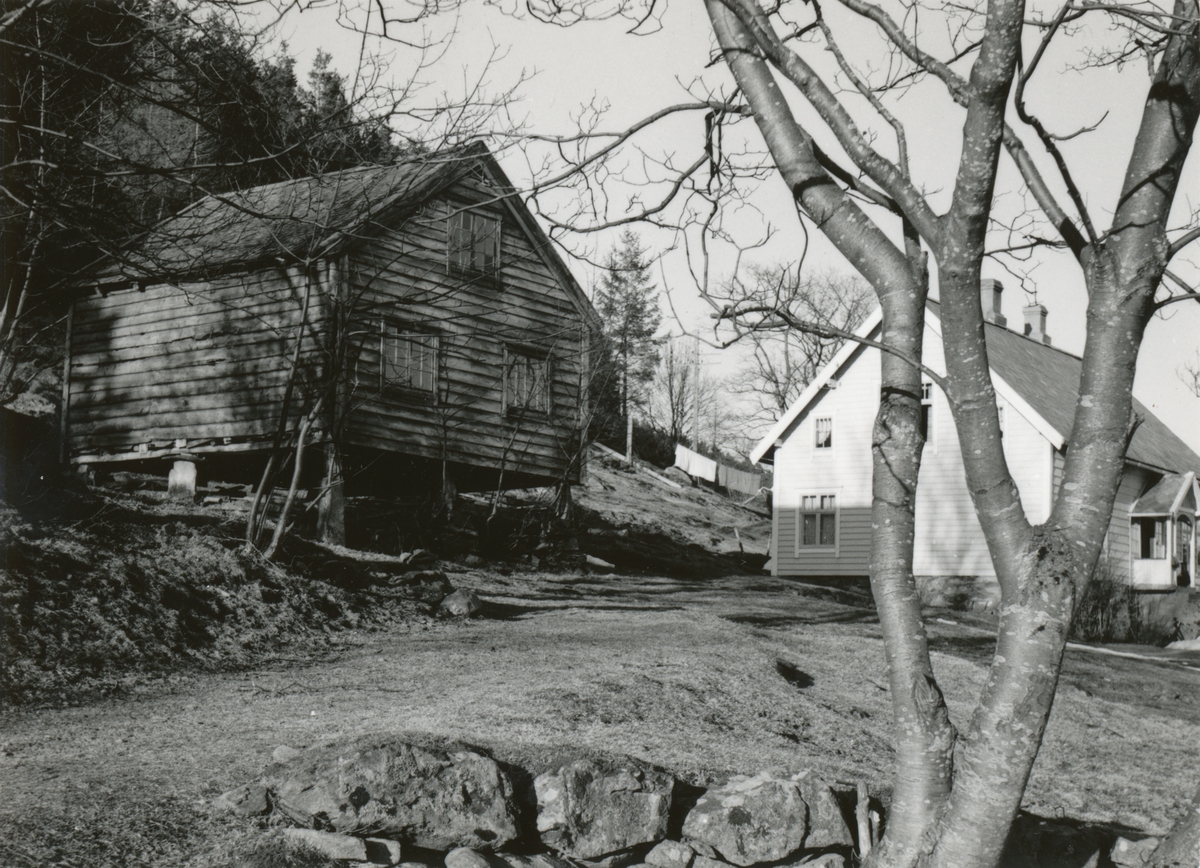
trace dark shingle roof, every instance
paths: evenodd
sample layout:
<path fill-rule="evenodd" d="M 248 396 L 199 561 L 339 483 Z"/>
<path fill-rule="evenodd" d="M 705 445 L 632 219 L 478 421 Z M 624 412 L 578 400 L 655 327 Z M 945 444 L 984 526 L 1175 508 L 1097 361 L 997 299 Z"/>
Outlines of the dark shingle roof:
<path fill-rule="evenodd" d="M 116 263 L 112 263 L 101 273 L 135 279 L 168 275 L 202 274 L 235 265 L 278 259 L 295 261 L 328 254 L 360 233 L 364 233 L 385 214 L 416 205 L 478 166 L 488 153 L 481 145 L 418 156 L 392 165 L 350 169 L 206 197 L 156 226 Z"/>
<path fill-rule="evenodd" d="M 1131 510 L 1131 514 L 1167 515 L 1186 484 L 1187 488 L 1180 504 L 1181 508 L 1192 513 L 1196 512 L 1196 505 L 1192 490 L 1193 477 L 1187 474 L 1168 474 L 1138 499 Z"/>
<path fill-rule="evenodd" d="M 1082 368 L 1081 358 L 994 324 L 986 324 L 985 331 L 990 367 L 1011 386 L 1065 439 L 1072 430 Z M 1200 457 L 1139 401 L 1134 397 L 1134 411 L 1141 419 L 1126 453 L 1129 460 L 1163 470 L 1179 472 L 1200 471 Z M 940 314 L 940 304 L 931 301 L 930 308 Z"/>

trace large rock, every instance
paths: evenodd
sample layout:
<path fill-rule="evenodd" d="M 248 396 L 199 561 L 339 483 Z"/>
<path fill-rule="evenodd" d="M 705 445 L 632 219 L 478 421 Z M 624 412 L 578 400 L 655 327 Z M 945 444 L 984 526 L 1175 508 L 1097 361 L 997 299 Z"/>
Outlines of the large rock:
<path fill-rule="evenodd" d="M 1124 868 L 1142 868 L 1150 862 L 1153 853 L 1159 844 L 1159 839 L 1151 837 L 1135 841 L 1119 836 L 1110 851 L 1110 858 L 1114 865 Z"/>
<path fill-rule="evenodd" d="M 511 782 L 494 761 L 468 749 L 445 751 L 429 749 L 379 737 L 365 737 L 354 741 L 316 748 L 286 765 L 269 768 L 264 782 L 273 790 L 275 809 L 300 825 L 347 834 L 387 837 L 428 849 L 447 850 L 461 846 L 483 849 L 497 848 L 515 840 L 519 833 Z"/>
<path fill-rule="evenodd" d="M 445 854 L 444 861 L 445 868 L 508 868 L 508 863 L 495 854 L 483 853 L 464 847 L 459 847 Z"/>
<path fill-rule="evenodd" d="M 474 591 L 463 589 L 455 591 L 444 598 L 438 608 L 438 615 L 453 617 L 473 617 L 483 613 L 484 603 Z"/>
<path fill-rule="evenodd" d="M 285 841 L 295 847 L 300 847 L 318 852 L 330 859 L 336 860 L 367 861 L 366 841 L 357 837 L 302 828 L 288 828 L 283 831 Z"/>
<path fill-rule="evenodd" d="M 529 856 L 505 853 L 497 855 L 511 868 L 578 868 L 574 864 L 547 854 L 534 854 Z"/>
<path fill-rule="evenodd" d="M 692 847 L 685 843 L 668 840 L 664 840 L 657 844 L 645 857 L 645 862 L 657 868 L 690 868 L 696 854 Z"/>
<path fill-rule="evenodd" d="M 753 777 L 736 776 L 724 785 L 707 791 L 688 814 L 683 825 L 684 836 L 710 845 L 728 862 L 741 866 L 781 860 L 802 847 L 807 833 L 807 807 L 801 793 L 800 784 L 793 780 L 777 778 L 765 772 Z"/>
<path fill-rule="evenodd" d="M 226 792 L 213 802 L 217 810 L 245 817 L 258 816 L 270 812 L 270 804 L 266 788 L 261 783 L 250 783 Z"/>
<path fill-rule="evenodd" d="M 606 765 L 584 758 L 539 776 L 534 781 L 538 808 L 537 829 L 543 843 L 562 854 L 580 859 L 593 860 L 642 844 L 665 839 L 674 781 L 670 775 L 630 763 Z"/>
<path fill-rule="evenodd" d="M 808 831 L 804 841 L 804 848 L 817 849 L 833 846 L 854 847 L 854 838 L 832 790 L 815 772 L 809 770 L 793 776 L 792 780 L 800 785 L 801 796 L 808 809 L 807 817 Z"/>
<path fill-rule="evenodd" d="M 316 851 L 331 860 L 370 863 L 385 865 L 397 865 L 401 859 L 401 845 L 396 841 L 372 838 L 363 838 L 309 829 L 288 828 L 283 831 L 284 838 L 290 845 Z"/>

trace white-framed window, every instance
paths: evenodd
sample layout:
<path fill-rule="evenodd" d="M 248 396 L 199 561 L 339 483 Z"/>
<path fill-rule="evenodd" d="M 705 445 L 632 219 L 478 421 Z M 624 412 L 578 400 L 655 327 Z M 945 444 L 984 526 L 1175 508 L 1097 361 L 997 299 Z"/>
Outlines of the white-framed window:
<path fill-rule="evenodd" d="M 833 494 L 813 494 L 801 496 L 797 519 L 796 537 L 798 550 L 821 548 L 836 549 L 838 542 L 838 515 L 837 496 Z"/>
<path fill-rule="evenodd" d="M 814 448 L 818 450 L 832 450 L 833 446 L 834 425 L 832 416 L 823 416 L 814 418 Z"/>
<path fill-rule="evenodd" d="M 381 329 L 381 389 L 399 390 L 431 397 L 436 396 L 438 367 L 438 339 L 436 335 L 384 322 Z"/>
<path fill-rule="evenodd" d="M 921 385 L 920 428 L 921 435 L 927 444 L 932 444 L 934 436 L 934 421 L 933 388 L 932 382 L 924 381 Z"/>
<path fill-rule="evenodd" d="M 1136 559 L 1166 559 L 1168 555 L 1168 527 L 1167 520 L 1162 517 L 1137 517 L 1131 521 L 1131 531 L 1132 539 Z"/>
<path fill-rule="evenodd" d="M 547 356 L 511 347 L 505 350 L 504 393 L 504 412 L 549 414 L 551 407 L 551 361 Z"/>
<path fill-rule="evenodd" d="M 490 276 L 497 276 L 500 260 L 501 221 L 493 216 L 473 211 L 464 210 L 452 213 L 449 218 L 447 244 L 449 269 L 453 272 Z"/>

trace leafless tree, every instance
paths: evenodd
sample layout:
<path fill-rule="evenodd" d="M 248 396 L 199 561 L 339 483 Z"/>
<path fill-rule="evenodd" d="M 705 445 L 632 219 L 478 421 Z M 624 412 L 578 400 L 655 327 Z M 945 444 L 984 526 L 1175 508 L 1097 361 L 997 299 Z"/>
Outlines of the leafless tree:
<path fill-rule="evenodd" d="M 356 68 L 343 77 L 331 68 L 329 55 L 319 55 L 306 87 L 296 81 L 292 59 L 267 52 L 273 28 L 293 4 L 268 0 L 228 0 L 110 3 L 99 0 L 68 4 L 36 0 L 0 3 L 0 57 L 4 61 L 0 104 L 0 234 L 6 266 L 0 280 L 0 404 L 23 391 L 61 361 L 59 334 L 77 275 L 101 258 L 121 259 L 129 241 L 202 196 L 348 167 L 394 160 L 400 152 L 468 140 L 493 123 L 511 94 L 488 95 L 479 83 L 466 82 L 461 96 L 431 95 L 424 80 L 442 47 L 421 30 L 425 20 L 452 4 L 429 4 L 404 20 L 388 20 L 385 38 L 406 46 L 410 77 L 385 82 L 380 58 L 363 46 Z M 369 9 L 342 17 L 347 25 L 370 20 Z"/>
<path fill-rule="evenodd" d="M 713 375 L 703 376 L 697 355 L 699 348 L 689 337 L 668 337 L 662 342 L 659 363 L 649 384 L 647 404 L 649 422 L 652 427 L 667 434 L 674 443 L 687 443 L 697 450 L 707 443 L 714 451 L 725 447 L 731 435 L 731 429 L 739 420 L 739 415 L 730 403 L 727 386 L 722 378 Z"/>
<path fill-rule="evenodd" d="M 650 381 L 649 414 L 652 425 L 668 434 L 674 442 L 681 442 L 686 438 L 689 422 L 694 418 L 696 377 L 695 353 L 684 346 L 681 338 L 667 337 L 661 345 L 659 362 L 654 378 Z"/>
<path fill-rule="evenodd" d="M 570 202 L 544 189 L 537 198 L 558 227 L 588 232 L 641 219 L 676 230 L 700 263 L 697 282 L 725 325 L 743 331 L 778 325 L 844 339 L 850 335 L 756 299 L 719 299 L 707 279 L 711 243 L 731 235 L 727 206 L 747 202 L 746 184 L 772 166 L 791 190 L 803 224 L 818 231 L 869 282 L 882 307 L 882 392 L 874 439 L 872 584 L 885 641 L 896 729 L 897 772 L 885 837 L 867 860 L 871 866 L 994 866 L 1015 818 L 1053 703 L 1073 605 L 1097 565 L 1134 425 L 1131 394 L 1139 346 L 1153 314 L 1168 304 L 1200 298 L 1182 268 L 1181 254 L 1200 237 L 1196 214 L 1182 215 L 1175 202 L 1200 111 L 1200 13 L 1194 0 L 1176 0 L 1169 9 L 1150 4 L 1064 3 L 1046 11 L 1017 0 L 942 7 L 846 0 L 833 4 L 705 0 L 722 64 L 733 80 L 695 84 L 692 97 L 624 129 L 605 130 L 598 119 L 554 143 L 572 164 L 545 175 L 546 185 L 572 185 Z M 1087 341 L 1063 481 L 1047 523 L 1028 521 L 1005 459 L 985 343 L 979 288 L 985 256 L 1019 256 L 1042 246 L 1071 256 L 1088 291 Z M 989 677 L 963 734 L 952 725 L 933 671 L 912 574 L 914 497 L 923 443 L 918 425 L 924 309 L 931 276 L 940 296 L 947 375 L 925 370 L 946 392 L 954 415 L 969 488 L 1001 585 L 1000 623 Z M 1148 61 L 1138 130 L 1122 156 L 1121 181 L 1084 176 L 1067 141 L 1097 135 L 1106 90 L 1074 97 L 1097 108 L 1097 123 L 1076 131 L 1036 113 L 1029 95 L 1038 89 L 1093 84 L 1086 73 L 1067 83 L 1044 59 L 1075 51 L 1075 71 L 1117 67 L 1132 87 L 1136 56 Z M 658 158 L 637 154 L 650 170 L 633 194 L 611 181 L 649 124 L 688 116 L 705 117 L 704 134 Z M 652 1 L 613 6 L 530 4 L 533 15 L 562 24 L 593 13 L 626 15 L 643 28 L 666 22 L 662 6 Z M 950 186 L 913 168 L 950 141 L 960 144 Z M 996 197 L 1008 190 L 1030 199 L 1030 209 L 1005 212 Z M 749 117 L 770 160 L 758 162 L 752 136 L 733 137 Z M 905 118 L 906 109 L 941 99 L 938 113 Z M 916 89 L 922 99 L 899 100 Z M 1107 33 L 1089 25 L 1109 21 Z"/>
<path fill-rule="evenodd" d="M 1195 352 L 1195 358 L 1181 364 L 1177 372 L 1180 379 L 1195 396 L 1200 397 L 1200 349 Z"/>
<path fill-rule="evenodd" d="M 790 317 L 838 331 L 853 332 L 866 318 L 874 304 L 874 295 L 866 285 L 856 278 L 831 272 L 809 274 L 796 267 L 778 266 L 773 268 L 753 266 L 747 278 L 735 277 L 724 294 L 746 305 L 751 297 L 764 307 L 790 311 Z M 842 346 L 844 339 L 824 336 L 813 330 L 800 330 L 784 327 L 747 329 L 741 343 L 749 345 L 753 356 L 736 376 L 734 385 L 739 394 L 752 395 L 757 404 L 755 416 L 764 422 L 774 422 L 797 400 L 804 389 Z"/>

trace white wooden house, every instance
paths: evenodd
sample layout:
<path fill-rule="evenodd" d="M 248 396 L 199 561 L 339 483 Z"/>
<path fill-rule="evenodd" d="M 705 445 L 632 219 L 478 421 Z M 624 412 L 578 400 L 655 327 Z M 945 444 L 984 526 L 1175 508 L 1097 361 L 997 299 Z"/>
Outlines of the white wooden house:
<path fill-rule="evenodd" d="M 869 569 L 871 537 L 871 434 L 880 399 L 880 351 L 851 341 L 836 355 L 751 453 L 751 460 L 774 466 L 771 574 L 782 576 L 866 576 Z M 1024 333 L 1008 329 L 1000 311 L 1001 284 L 985 279 L 982 288 L 989 359 L 1000 412 L 1006 457 L 1030 522 L 1039 523 L 1048 518 L 1063 472 L 1065 443 L 1071 429 L 1081 369 L 1080 358 L 1051 346 L 1045 331 L 1046 307 L 1034 304 L 1025 309 Z M 1144 419 L 1131 441 L 1105 547 L 1106 558 L 1115 571 L 1142 590 L 1172 590 L 1181 584 L 1196 584 L 1197 548 L 1195 530 L 1200 504 L 1200 457 L 1135 398 L 1135 411 Z M 963 463 L 946 395 L 930 381 L 923 388 L 923 421 L 928 432 L 917 494 L 914 572 L 924 593 L 931 596 L 969 581 L 972 594 L 997 595 L 994 569 L 966 487 Z M 924 361 L 934 371 L 945 372 L 938 303 L 931 302 L 926 311 Z M 860 336 L 878 339 L 882 314 L 877 309 L 859 329 Z"/>

